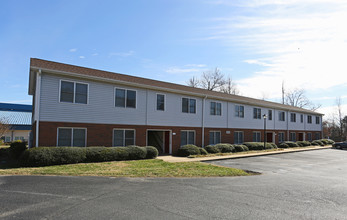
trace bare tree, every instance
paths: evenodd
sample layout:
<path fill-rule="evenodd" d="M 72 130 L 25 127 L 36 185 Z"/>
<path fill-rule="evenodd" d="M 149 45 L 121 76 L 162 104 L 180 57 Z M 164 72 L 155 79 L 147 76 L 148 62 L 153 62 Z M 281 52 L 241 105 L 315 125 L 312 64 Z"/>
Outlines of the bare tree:
<path fill-rule="evenodd" d="M 224 76 L 218 68 L 214 68 L 216 69 L 212 71 L 203 72 L 200 82 L 201 87 L 208 90 L 212 91 L 216 91 L 221 89 L 221 87 L 225 85 L 226 81 L 225 82 Z"/>
<path fill-rule="evenodd" d="M 344 119 L 343 114 L 341 97 L 340 97 L 336 99 L 336 106 L 337 110 L 336 114 L 337 113 L 335 117 L 336 117 L 337 125 L 338 129 L 338 133 L 341 141 L 343 139 L 344 129 Z"/>
<path fill-rule="evenodd" d="M 200 83 L 200 81 L 198 80 L 199 79 L 193 76 L 192 79 L 191 77 L 187 83 L 188 86 L 195 88 L 199 87 Z"/>
<path fill-rule="evenodd" d="M 3 137 L 11 128 L 9 124 L 6 122 L 8 121 L 2 118 L 1 120 L 0 118 L 0 137 Z"/>
<path fill-rule="evenodd" d="M 236 83 L 233 82 L 231 77 L 230 76 L 225 80 L 225 84 L 221 87 L 221 91 L 224 93 L 236 95 L 239 95 L 240 93 L 240 92 L 237 87 Z"/>
<path fill-rule="evenodd" d="M 306 96 L 305 94 L 305 90 L 303 89 L 299 89 L 297 88 L 292 90 L 288 90 L 286 91 L 282 86 L 282 90 L 284 94 L 284 102 L 285 104 L 297 107 L 311 109 L 309 110 L 316 111 L 319 107 L 320 109 L 321 105 L 312 103 Z"/>

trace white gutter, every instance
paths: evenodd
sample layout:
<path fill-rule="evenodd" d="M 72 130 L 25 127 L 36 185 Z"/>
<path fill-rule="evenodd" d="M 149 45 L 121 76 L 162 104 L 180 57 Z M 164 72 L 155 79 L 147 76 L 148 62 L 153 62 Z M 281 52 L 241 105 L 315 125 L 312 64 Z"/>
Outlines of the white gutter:
<path fill-rule="evenodd" d="M 204 124 L 205 116 L 204 112 L 206 111 L 204 111 L 205 105 L 205 101 L 207 97 L 206 95 L 203 99 L 202 106 L 202 147 L 204 147 L 204 128 L 205 128 Z"/>
<path fill-rule="evenodd" d="M 39 120 L 40 102 L 40 98 L 41 80 L 41 69 L 39 69 L 37 73 L 36 80 L 36 84 L 35 101 L 35 112 L 36 128 L 35 147 L 38 147 L 39 145 Z"/>
<path fill-rule="evenodd" d="M 289 138 L 289 119 L 290 121 L 289 115 L 289 111 L 287 111 L 287 139 L 286 137 L 287 141 L 291 140 Z"/>

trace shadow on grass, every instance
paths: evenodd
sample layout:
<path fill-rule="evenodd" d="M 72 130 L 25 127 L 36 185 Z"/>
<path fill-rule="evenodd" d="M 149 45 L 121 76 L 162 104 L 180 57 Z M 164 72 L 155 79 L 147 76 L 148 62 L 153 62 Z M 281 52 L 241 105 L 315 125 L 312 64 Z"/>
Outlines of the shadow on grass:
<path fill-rule="evenodd" d="M 19 164 L 18 160 L 16 160 L 6 157 L 1 157 L 0 160 L 0 169 L 9 169 L 18 168 L 20 167 Z"/>

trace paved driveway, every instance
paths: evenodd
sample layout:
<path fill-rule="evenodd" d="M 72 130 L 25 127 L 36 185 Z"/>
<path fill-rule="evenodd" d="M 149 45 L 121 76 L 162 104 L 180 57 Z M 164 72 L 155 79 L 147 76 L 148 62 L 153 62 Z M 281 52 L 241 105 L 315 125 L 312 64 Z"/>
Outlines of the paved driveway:
<path fill-rule="evenodd" d="M 223 161 L 213 162 L 225 166 L 231 166 L 264 172 L 262 175 L 247 177 L 216 178 L 125 178 L 73 177 L 39 176 L 0 176 L 0 219 L 347 219 L 347 151 L 330 150 L 324 150 Z"/>

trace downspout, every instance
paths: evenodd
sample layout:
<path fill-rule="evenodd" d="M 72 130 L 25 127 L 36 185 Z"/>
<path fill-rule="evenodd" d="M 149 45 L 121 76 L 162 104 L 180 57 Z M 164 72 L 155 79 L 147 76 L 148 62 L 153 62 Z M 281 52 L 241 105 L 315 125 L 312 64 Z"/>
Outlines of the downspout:
<path fill-rule="evenodd" d="M 202 107 L 202 147 L 204 147 L 204 132 L 205 134 L 204 130 L 205 126 L 204 125 L 205 116 L 204 115 L 205 101 L 207 97 L 206 95 L 203 100 Z"/>
<path fill-rule="evenodd" d="M 287 123 L 287 136 L 286 140 L 289 141 L 289 111 L 287 111 L 287 119 L 286 117 Z"/>
<path fill-rule="evenodd" d="M 40 98 L 41 80 L 41 69 L 39 69 L 38 73 L 37 71 L 36 84 L 35 101 L 35 114 L 36 126 L 36 130 L 35 135 L 36 133 L 35 142 L 35 147 L 38 147 L 39 145 L 39 121 L 40 103 Z"/>

